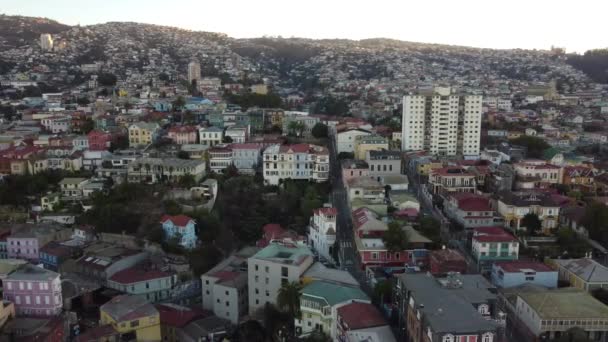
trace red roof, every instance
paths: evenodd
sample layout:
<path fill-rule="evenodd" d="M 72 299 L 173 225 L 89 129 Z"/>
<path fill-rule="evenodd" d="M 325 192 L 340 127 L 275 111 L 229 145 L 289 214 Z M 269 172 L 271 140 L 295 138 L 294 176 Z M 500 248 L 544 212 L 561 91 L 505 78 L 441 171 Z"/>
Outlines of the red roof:
<path fill-rule="evenodd" d="M 122 284 L 128 284 L 151 280 L 161 278 L 169 277 L 173 274 L 157 270 L 146 270 L 139 266 L 135 266 L 118 272 L 109 278 L 109 280 Z"/>
<path fill-rule="evenodd" d="M 506 231 L 502 228 L 498 227 L 479 227 L 474 229 L 473 239 L 482 242 L 505 242 L 518 241 L 513 235 Z"/>
<path fill-rule="evenodd" d="M 192 308 L 179 306 L 171 304 L 157 304 L 155 306 L 158 311 L 160 315 L 160 321 L 162 325 L 167 325 L 175 327 L 182 327 L 186 325 L 192 321 L 197 319 L 206 317 L 210 315 L 209 313 L 203 310 L 196 308 Z"/>
<path fill-rule="evenodd" d="M 440 263 L 443 263 L 453 261 L 463 261 L 464 263 L 465 259 L 464 256 L 456 250 L 452 249 L 440 249 L 442 250 L 437 250 L 431 251 L 430 256 L 430 257 Z"/>
<path fill-rule="evenodd" d="M 374 305 L 367 303 L 354 302 L 343 306 L 337 309 L 338 314 L 344 323 L 348 326 L 349 330 L 357 330 L 359 329 L 375 327 L 387 325 L 387 323 L 379 311 Z"/>
<path fill-rule="evenodd" d="M 282 145 L 280 148 L 280 152 L 284 153 L 290 151 L 294 153 L 306 153 L 310 151 L 310 145 L 308 144 L 294 144 L 292 145 Z"/>
<path fill-rule="evenodd" d="M 499 262 L 495 262 L 495 266 L 502 268 L 503 271 L 509 273 L 519 273 L 524 271 L 522 270 L 533 270 L 537 272 L 548 272 L 555 271 L 545 264 L 540 262 L 528 261 L 503 261 Z"/>
<path fill-rule="evenodd" d="M 492 211 L 489 201 L 486 197 L 479 195 L 471 193 L 455 193 L 451 195 L 457 202 L 460 210 L 467 211 Z"/>
<path fill-rule="evenodd" d="M 187 226 L 190 221 L 193 221 L 193 219 L 187 216 L 183 215 L 171 216 L 167 215 L 163 215 L 160 222 L 163 223 L 170 221 L 176 226 L 180 227 L 184 227 Z"/>
<path fill-rule="evenodd" d="M 323 207 L 325 208 L 320 208 L 313 210 L 314 215 L 319 215 L 321 214 L 325 216 L 336 216 L 337 214 L 337 208 L 332 208 L 334 207 L 329 208 Z"/>
<path fill-rule="evenodd" d="M 239 272 L 225 271 L 219 271 L 214 273 L 209 275 L 209 276 L 217 278 L 222 282 L 225 281 L 229 281 L 234 279 L 240 275 L 240 273 Z"/>
<path fill-rule="evenodd" d="M 262 148 L 263 148 L 263 144 L 259 143 L 232 143 L 234 144 L 230 144 L 230 146 L 233 150 L 236 149 L 247 149 L 251 150 L 253 149 L 258 150 Z"/>
<path fill-rule="evenodd" d="M 438 174 L 442 176 L 467 176 L 474 177 L 474 175 L 463 168 L 461 167 L 443 167 L 445 168 L 434 169 L 430 172 L 433 174 Z"/>
<path fill-rule="evenodd" d="M 419 212 L 417 209 L 413 208 L 405 208 L 407 209 L 400 210 L 393 213 L 393 216 L 402 217 L 417 217 L 419 213 Z"/>

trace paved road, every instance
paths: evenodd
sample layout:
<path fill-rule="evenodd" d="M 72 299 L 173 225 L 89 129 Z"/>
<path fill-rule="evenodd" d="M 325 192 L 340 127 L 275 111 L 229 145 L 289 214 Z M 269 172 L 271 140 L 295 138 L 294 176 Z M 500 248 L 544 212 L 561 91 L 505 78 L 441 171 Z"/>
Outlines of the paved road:
<path fill-rule="evenodd" d="M 361 269 L 354 241 L 354 234 L 352 222 L 350 206 L 349 206 L 346 192 L 342 178 L 340 162 L 337 157 L 337 152 L 334 139 L 330 137 L 330 170 L 332 189 L 331 197 L 333 206 L 337 209 L 337 240 L 339 243 L 339 255 L 340 267 L 345 270 L 349 271 L 353 277 L 359 281 L 362 289 L 371 295 L 371 290 L 364 273 Z"/>

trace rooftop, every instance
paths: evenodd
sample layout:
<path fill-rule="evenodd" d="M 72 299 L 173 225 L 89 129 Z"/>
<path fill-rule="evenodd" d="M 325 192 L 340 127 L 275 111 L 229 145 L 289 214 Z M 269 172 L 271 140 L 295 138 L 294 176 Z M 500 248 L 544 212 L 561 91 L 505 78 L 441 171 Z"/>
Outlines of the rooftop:
<path fill-rule="evenodd" d="M 515 242 L 519 240 L 504 229 L 500 227 L 478 227 L 474 228 L 473 239 L 482 242 Z"/>
<path fill-rule="evenodd" d="M 328 268 L 319 262 L 315 262 L 309 268 L 302 276 L 302 278 L 307 278 L 343 284 L 355 286 L 359 286 L 358 282 L 349 272 L 336 269 L 332 269 Z"/>
<path fill-rule="evenodd" d="M 571 259 L 567 260 L 561 259 L 553 259 L 552 261 L 558 265 L 564 268 L 573 273 L 582 279 L 587 282 L 600 282 L 604 283 L 608 282 L 608 268 L 600 264 L 593 259 L 585 258 L 579 259 Z"/>
<path fill-rule="evenodd" d="M 191 308 L 178 305 L 172 303 L 156 304 L 155 306 L 160 315 L 161 324 L 176 327 L 182 327 L 194 320 L 208 316 L 209 314 L 202 310 L 197 308 Z"/>
<path fill-rule="evenodd" d="M 136 265 L 136 266 L 129 268 L 123 270 L 116 273 L 109 278 L 109 280 L 117 283 L 124 284 L 130 284 L 157 279 L 170 277 L 174 274 L 167 272 L 162 271 L 155 269 L 146 269 L 146 267 L 142 265 Z"/>
<path fill-rule="evenodd" d="M 348 301 L 356 299 L 361 300 L 370 300 L 364 292 L 358 287 L 347 286 L 326 281 L 315 281 L 305 286 L 302 290 L 302 296 L 310 297 L 323 300 L 327 305 L 331 306 Z"/>
<path fill-rule="evenodd" d="M 344 169 L 368 169 L 368 164 L 366 161 L 355 159 L 346 159 L 341 162 L 343 170 Z"/>
<path fill-rule="evenodd" d="M 276 243 L 272 243 L 261 250 L 252 257 L 256 259 L 264 259 L 269 260 L 280 263 L 293 264 L 299 264 L 303 262 L 306 258 L 312 258 L 312 253 L 308 247 L 296 247 L 286 246 Z"/>
<path fill-rule="evenodd" d="M 125 321 L 129 321 L 158 314 L 158 310 L 143 297 L 135 295 L 120 295 L 113 298 L 108 302 L 101 306 L 100 310 L 104 312 L 117 322 Z"/>
<path fill-rule="evenodd" d="M 29 264 L 23 264 L 7 276 L 7 279 L 14 280 L 23 280 L 42 281 L 53 280 L 59 277 L 58 273 L 36 266 Z"/>
<path fill-rule="evenodd" d="M 401 152 L 399 151 L 394 151 L 383 149 L 381 150 L 374 150 L 368 151 L 370 161 L 371 160 L 401 160 Z"/>
<path fill-rule="evenodd" d="M 387 323 L 382 315 L 374 305 L 367 303 L 353 302 L 355 303 L 348 304 L 337 309 L 338 314 L 346 324 L 350 330 L 355 330 L 386 325 Z"/>
<path fill-rule="evenodd" d="M 523 300 L 532 308 L 537 312 L 541 319 L 557 319 L 566 318 L 575 319 L 584 318 L 588 319 L 593 318 L 600 318 L 605 319 L 608 315 L 608 307 L 584 291 L 572 288 L 563 288 L 539 292 L 521 292 L 517 295 Z"/>
<path fill-rule="evenodd" d="M 185 215 L 178 215 L 174 216 L 164 215 L 161 218 L 160 223 L 164 223 L 168 221 L 172 222 L 175 226 L 182 227 L 188 226 L 187 225 L 191 222 L 189 221 L 194 221 L 193 219 Z"/>
<path fill-rule="evenodd" d="M 517 273 L 529 271 L 540 272 L 556 272 L 544 263 L 531 261 L 501 261 L 493 263 L 496 267 L 500 267 L 505 273 Z"/>

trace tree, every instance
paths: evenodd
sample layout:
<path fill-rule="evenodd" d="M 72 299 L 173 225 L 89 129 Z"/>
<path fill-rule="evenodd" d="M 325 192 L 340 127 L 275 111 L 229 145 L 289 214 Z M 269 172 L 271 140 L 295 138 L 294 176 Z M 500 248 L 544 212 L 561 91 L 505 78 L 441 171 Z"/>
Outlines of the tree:
<path fill-rule="evenodd" d="M 420 232 L 422 234 L 433 241 L 433 242 L 437 244 L 441 242 L 441 223 L 432 217 L 423 217 L 418 221 L 419 225 L 418 229 Z"/>
<path fill-rule="evenodd" d="M 101 73 L 100 75 L 99 73 L 97 80 L 99 84 L 103 86 L 110 87 L 115 85 L 117 81 L 117 77 L 113 74 L 109 73 Z"/>
<path fill-rule="evenodd" d="M 167 74 L 163 72 L 164 73 L 160 73 L 158 77 L 161 81 L 165 82 L 169 81 L 169 75 L 167 75 Z"/>
<path fill-rule="evenodd" d="M 285 282 L 279 290 L 277 297 L 277 305 L 279 309 L 289 314 L 291 317 L 301 319 L 300 301 L 302 286 L 299 282 L 295 281 L 293 282 Z"/>
<path fill-rule="evenodd" d="M 582 221 L 582 226 L 586 228 L 589 233 L 589 237 L 601 243 L 608 243 L 608 229 L 606 229 L 606 222 L 608 222 L 608 207 L 602 203 L 594 201 L 586 207 L 584 215 Z"/>
<path fill-rule="evenodd" d="M 226 135 L 226 136 L 223 137 L 222 140 L 223 143 L 232 143 L 233 141 L 232 137 Z"/>
<path fill-rule="evenodd" d="M 192 174 L 188 173 L 180 177 L 179 181 L 179 185 L 184 188 L 190 188 L 196 185 L 196 180 L 195 178 Z"/>
<path fill-rule="evenodd" d="M 305 342 L 331 342 L 332 340 L 330 336 L 323 331 L 315 330 L 303 339 L 300 341 Z"/>
<path fill-rule="evenodd" d="M 79 97 L 76 101 L 78 105 L 82 106 L 86 106 L 90 104 L 90 102 L 88 98 L 86 97 Z"/>
<path fill-rule="evenodd" d="M 183 96 L 179 96 L 172 102 L 173 110 L 175 111 L 180 110 L 185 106 L 186 102 L 184 97 Z"/>
<path fill-rule="evenodd" d="M 542 229 L 542 222 L 539 218 L 537 214 L 532 213 L 528 213 L 523 217 L 521 221 L 520 226 L 526 227 L 527 232 L 530 233 L 536 232 Z"/>
<path fill-rule="evenodd" d="M 218 248 L 213 245 L 207 244 L 208 245 L 203 245 L 191 251 L 188 255 L 190 265 L 195 277 L 200 277 L 200 275 L 208 271 L 216 265 L 222 260 L 223 256 L 222 252 Z"/>
<path fill-rule="evenodd" d="M 386 300 L 391 298 L 392 294 L 392 285 L 390 281 L 388 280 L 382 280 L 375 285 L 374 290 L 374 296 L 381 302 L 379 303 L 384 303 Z"/>
<path fill-rule="evenodd" d="M 513 144 L 523 146 L 527 148 L 527 156 L 533 158 L 542 158 L 543 154 L 546 149 L 550 148 L 550 145 L 543 139 L 538 137 L 530 136 L 521 136 L 517 138 L 510 141 L 513 143 Z"/>
<path fill-rule="evenodd" d="M 303 122 L 295 121 L 290 121 L 288 124 L 288 134 L 294 136 L 301 136 L 305 128 L 305 124 Z"/>
<path fill-rule="evenodd" d="M 239 325 L 233 337 L 233 340 L 239 342 L 263 342 L 268 341 L 268 335 L 266 330 L 261 323 L 255 320 L 249 320 Z"/>
<path fill-rule="evenodd" d="M 553 340 L 555 342 L 592 342 L 592 340 L 588 338 L 587 334 L 582 328 L 576 327 L 575 328 L 571 328 L 564 332 L 560 337 Z"/>
<path fill-rule="evenodd" d="M 87 134 L 92 131 L 95 127 L 95 123 L 91 118 L 87 118 L 83 123 L 81 127 L 81 130 L 83 134 Z"/>
<path fill-rule="evenodd" d="M 181 159 L 185 159 L 186 160 L 190 159 L 190 158 L 189 154 L 185 151 L 180 150 L 177 154 L 177 158 Z"/>
<path fill-rule="evenodd" d="M 388 230 L 383 234 L 382 239 L 385 246 L 389 252 L 393 253 L 400 252 L 407 249 L 409 242 L 409 238 L 407 233 L 402 227 L 400 223 L 396 222 L 392 222 L 388 224 Z"/>
<path fill-rule="evenodd" d="M 315 125 L 312 129 L 312 135 L 316 138 L 326 138 L 328 135 L 328 129 L 327 125 L 324 124 L 319 122 L 320 123 L 315 124 Z"/>

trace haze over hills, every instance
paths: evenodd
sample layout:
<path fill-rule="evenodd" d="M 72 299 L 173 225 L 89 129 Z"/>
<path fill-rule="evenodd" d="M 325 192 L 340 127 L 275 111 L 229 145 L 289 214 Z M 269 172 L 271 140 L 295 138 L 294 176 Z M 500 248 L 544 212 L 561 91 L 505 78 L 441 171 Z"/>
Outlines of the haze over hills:
<path fill-rule="evenodd" d="M 402 67 L 403 63 L 420 63 L 421 69 L 428 68 L 451 70 L 463 76 L 470 72 L 482 70 L 489 75 L 532 81 L 547 81 L 552 78 L 565 79 L 572 78 L 566 70 L 568 63 L 584 71 L 597 82 L 607 82 L 608 54 L 596 53 L 591 56 L 567 56 L 557 51 L 535 50 L 499 50 L 401 41 L 393 39 L 373 38 L 356 41 L 347 39 L 322 39 L 266 37 L 243 39 L 235 39 L 221 33 L 191 31 L 172 27 L 126 22 L 113 22 L 88 26 L 68 26 L 46 18 L 0 15 L 0 73 L 31 67 L 34 60 L 25 60 L 21 57 L 29 48 L 37 48 L 39 35 L 43 33 L 52 33 L 62 49 L 53 56 L 34 56 L 50 68 L 61 66 L 66 66 L 110 60 L 119 75 L 127 68 L 144 68 L 149 62 L 150 54 L 160 53 L 167 62 L 167 73 L 182 72 L 190 59 L 197 58 L 202 62 L 203 74 L 214 76 L 224 75 L 226 79 L 237 76 L 229 70 L 236 64 L 242 64 L 237 68 L 247 70 L 249 77 L 260 78 L 264 77 L 300 89 L 303 83 L 317 82 L 310 75 L 318 77 L 331 68 L 346 72 L 349 79 L 407 76 L 408 71 Z"/>

